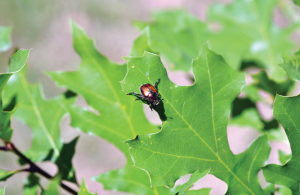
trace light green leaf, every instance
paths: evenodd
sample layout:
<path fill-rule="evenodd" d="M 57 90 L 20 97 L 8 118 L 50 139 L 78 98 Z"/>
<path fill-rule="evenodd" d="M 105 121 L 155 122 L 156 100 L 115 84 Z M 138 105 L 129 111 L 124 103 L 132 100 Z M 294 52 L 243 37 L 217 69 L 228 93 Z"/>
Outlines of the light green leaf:
<path fill-rule="evenodd" d="M 189 180 L 189 181 L 182 185 L 178 195 L 187 195 L 198 194 L 209 195 L 209 194 L 211 190 L 210 188 L 203 189 L 197 190 L 189 190 L 193 185 L 196 182 L 200 179 L 202 178 L 210 172 L 210 170 L 207 170 L 201 173 L 200 174 L 199 170 L 196 170 L 191 176 Z"/>
<path fill-rule="evenodd" d="M 209 36 L 209 29 L 207 24 L 202 22 L 197 18 L 181 10 L 170 10 L 168 11 L 157 12 L 153 14 L 154 21 L 149 24 L 150 45 L 153 50 L 160 52 L 162 56 L 166 58 L 169 62 L 174 63 L 174 67 L 170 67 L 177 70 L 183 70 L 187 71 L 191 69 L 191 65 L 192 59 L 196 58 L 201 48 L 206 42 Z"/>
<path fill-rule="evenodd" d="M 299 190 L 300 190 L 299 186 L 300 178 L 299 180 L 300 168 L 299 164 L 300 160 L 299 142 L 300 136 L 299 131 L 300 127 L 299 112 L 300 100 L 300 96 L 288 97 L 277 95 L 276 96 L 273 109 L 273 113 L 275 117 L 284 128 L 290 143 L 291 148 L 292 152 L 292 156 L 290 160 L 283 166 L 272 164 L 268 165 L 262 169 L 265 177 L 268 182 L 289 187 L 292 191 L 293 195 L 299 194 Z"/>
<path fill-rule="evenodd" d="M 12 171 L 0 170 L 0 181 L 5 181 L 16 173 L 20 172 L 18 170 Z"/>
<path fill-rule="evenodd" d="M 60 178 L 56 178 L 58 177 L 55 178 L 50 180 L 49 184 L 48 185 L 47 189 L 45 189 L 42 193 L 42 195 L 58 195 L 62 194 L 62 192 L 59 184 Z"/>
<path fill-rule="evenodd" d="M 19 105 L 18 110 L 14 113 L 13 117 L 26 124 L 32 129 L 32 144 L 30 149 L 24 153 L 29 158 L 34 162 L 41 161 L 45 158 L 50 150 L 53 150 L 53 159 L 49 159 L 54 161 L 59 155 L 62 145 L 62 141 L 60 137 L 60 122 L 62 118 L 67 112 L 65 109 L 63 104 L 70 104 L 74 102 L 74 98 L 67 99 L 62 96 L 49 100 L 44 97 L 42 90 L 40 85 L 36 84 L 31 84 L 27 82 L 26 75 L 26 68 L 23 68 L 19 73 L 14 75 L 9 81 L 5 90 L 4 93 L 7 98 L 15 96 L 17 97 L 17 102 L 21 104 Z"/>
<path fill-rule="evenodd" d="M 230 5 L 220 4 L 215 5 L 210 8 L 208 16 L 209 20 L 219 23 L 221 25 L 221 29 L 214 33 L 211 37 L 209 43 L 211 49 L 216 52 L 221 54 L 230 65 L 235 68 L 239 68 L 242 60 L 255 61 L 268 70 L 270 78 L 275 81 L 281 81 L 285 80 L 285 73 L 279 65 L 282 61 L 281 56 L 287 52 L 291 52 L 294 46 L 290 39 L 291 33 L 295 26 L 284 29 L 277 27 L 273 22 L 273 11 L 277 0 L 254 0 L 250 1 L 246 0 L 234 0 Z"/>
<path fill-rule="evenodd" d="M 11 44 L 11 33 L 12 29 L 13 28 L 9 27 L 0 26 L 0 52 L 3 52 L 8 50 L 9 48 L 10 50 Z"/>
<path fill-rule="evenodd" d="M 278 149 L 279 156 L 279 160 L 282 165 L 286 164 L 289 159 L 291 158 L 291 155 L 284 152 L 285 151 L 279 150 Z"/>
<path fill-rule="evenodd" d="M 154 84 L 159 77 L 161 81 L 158 86 L 158 90 L 163 100 L 159 105 L 160 109 L 156 109 L 162 116 L 162 109 L 167 121 L 163 122 L 162 130 L 158 133 L 138 136 L 134 139 L 126 142 L 131 146 L 130 152 L 134 161 L 136 166 L 147 171 L 151 178 L 152 184 L 155 186 L 167 185 L 172 187 L 177 179 L 181 176 L 186 174 L 195 172 L 197 168 L 201 172 L 210 168 L 212 174 L 226 182 L 228 186 L 228 190 L 227 194 L 265 194 L 261 188 L 258 181 L 257 174 L 263 164 L 268 158 L 270 148 L 268 145 L 266 136 L 261 137 L 252 144 L 250 148 L 240 155 L 234 156 L 229 148 L 226 131 L 231 102 L 239 93 L 244 83 L 244 74 L 236 72 L 226 64 L 222 58 L 211 51 L 205 46 L 193 64 L 193 70 L 196 82 L 191 86 L 180 86 L 176 85 L 169 80 L 166 70 L 160 60 L 159 56 L 146 52 L 143 57 L 135 58 L 127 58 L 128 71 L 125 79 L 121 82 L 124 92 L 138 92 L 139 86 L 144 83 Z M 229 75 L 225 77 L 221 75 Z"/>
<path fill-rule="evenodd" d="M 79 192 L 78 191 L 78 195 L 95 195 L 97 194 L 93 194 L 89 192 L 86 185 L 84 180 L 82 180 L 82 181 Z"/>
<path fill-rule="evenodd" d="M 126 166 L 120 170 L 116 170 L 99 175 L 95 179 L 104 184 L 104 189 L 123 191 L 133 193 L 152 195 L 155 194 L 154 189 L 150 188 L 150 183 L 148 175 L 143 171 L 132 166 L 132 161 L 128 151 L 128 146 L 123 141 L 134 138 L 138 134 L 153 133 L 159 131 L 158 127 L 149 123 L 144 114 L 142 104 L 136 102 L 130 97 L 123 93 L 119 81 L 123 79 L 126 73 L 126 66 L 113 63 L 106 58 L 96 50 L 92 40 L 88 38 L 84 31 L 72 21 L 72 28 L 74 44 L 74 48 L 82 59 L 82 63 L 79 69 L 73 72 L 55 72 L 49 74 L 60 86 L 64 86 L 73 91 L 83 96 L 90 107 L 101 114 L 100 115 L 83 108 L 74 105 L 70 106 L 66 106 L 71 117 L 71 125 L 86 133 L 93 134 L 103 138 L 112 143 L 124 153 L 128 161 Z"/>
<path fill-rule="evenodd" d="M 238 116 L 232 119 L 229 124 L 231 125 L 248 126 L 252 127 L 257 130 L 262 130 L 264 126 L 263 122 L 262 122 L 259 114 L 256 109 L 252 108 L 250 108 L 245 110 L 244 110 L 241 115 Z"/>
<path fill-rule="evenodd" d="M 6 142 L 10 142 L 11 136 L 12 138 L 12 133 L 13 131 L 10 126 L 10 119 L 13 113 L 15 112 L 16 108 L 12 108 L 11 111 L 3 111 L 2 98 L 3 93 L 2 92 L 8 81 L 12 75 L 20 71 L 25 65 L 29 55 L 29 50 L 19 50 L 11 57 L 10 68 L 9 72 L 0 74 L 0 95 L 1 93 L 0 100 L 0 104 L 1 108 L 0 115 L 0 123 L 1 127 L 0 132 L 0 139 L 2 139 Z"/>
<path fill-rule="evenodd" d="M 5 187 L 4 187 L 0 189 L 0 195 L 5 195 Z"/>
<path fill-rule="evenodd" d="M 286 71 L 286 72 L 289 77 L 290 78 L 299 82 L 300 80 L 300 71 L 299 66 L 300 54 L 300 50 L 293 55 L 295 56 L 286 56 L 284 59 L 283 63 L 279 65 Z"/>

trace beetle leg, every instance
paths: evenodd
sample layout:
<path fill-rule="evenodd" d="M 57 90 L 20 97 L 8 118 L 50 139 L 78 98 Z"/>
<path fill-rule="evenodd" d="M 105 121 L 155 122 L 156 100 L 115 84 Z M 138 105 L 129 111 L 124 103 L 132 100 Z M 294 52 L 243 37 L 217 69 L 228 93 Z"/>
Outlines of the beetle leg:
<path fill-rule="evenodd" d="M 136 92 L 132 92 L 125 95 L 133 95 L 137 97 L 141 97 L 141 94 L 135 93 Z"/>
<path fill-rule="evenodd" d="M 157 89 L 157 87 L 160 81 L 160 77 L 156 82 L 154 86 L 155 89 Z"/>

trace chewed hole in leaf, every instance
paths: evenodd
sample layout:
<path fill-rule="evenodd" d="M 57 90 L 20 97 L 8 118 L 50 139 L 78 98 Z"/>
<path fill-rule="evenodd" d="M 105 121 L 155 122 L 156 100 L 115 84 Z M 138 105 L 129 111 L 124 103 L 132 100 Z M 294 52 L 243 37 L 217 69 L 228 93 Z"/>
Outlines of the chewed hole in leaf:
<path fill-rule="evenodd" d="M 231 126 L 227 128 L 228 138 L 229 145 L 231 150 L 234 154 L 239 154 L 245 151 L 249 146 L 260 134 L 259 132 L 249 127 L 245 128 L 233 126 Z"/>

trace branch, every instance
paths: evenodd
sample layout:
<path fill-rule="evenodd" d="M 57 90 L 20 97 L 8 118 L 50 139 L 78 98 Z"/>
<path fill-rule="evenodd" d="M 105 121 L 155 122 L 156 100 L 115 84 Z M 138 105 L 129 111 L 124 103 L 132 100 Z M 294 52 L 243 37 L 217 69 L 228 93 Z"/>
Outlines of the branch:
<path fill-rule="evenodd" d="M 13 152 L 23 160 L 29 164 L 31 166 L 27 169 L 22 170 L 25 171 L 33 173 L 38 173 L 47 178 L 48 179 L 53 179 L 54 177 L 49 174 L 36 165 L 36 164 L 29 159 L 18 150 L 13 143 L 6 143 L 6 146 L 4 147 L 0 147 L 0 150 L 7 151 L 11 151 Z M 67 186 L 61 181 L 60 184 L 61 187 L 67 191 L 74 195 L 76 195 L 79 193 L 75 191 L 74 190 Z"/>

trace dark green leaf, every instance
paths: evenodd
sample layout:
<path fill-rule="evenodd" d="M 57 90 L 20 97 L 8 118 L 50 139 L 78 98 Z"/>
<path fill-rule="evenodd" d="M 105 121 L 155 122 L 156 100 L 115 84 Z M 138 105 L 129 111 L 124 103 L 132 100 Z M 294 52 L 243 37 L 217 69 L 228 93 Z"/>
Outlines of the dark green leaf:
<path fill-rule="evenodd" d="M 57 165 L 58 169 L 58 173 L 60 176 L 62 180 L 66 180 L 77 184 L 75 172 L 72 164 L 72 160 L 75 152 L 75 147 L 77 143 L 78 139 L 78 137 L 74 139 L 69 143 L 65 143 L 61 149 L 59 157 L 56 159 L 55 164 Z"/>
<path fill-rule="evenodd" d="M 75 49 L 82 59 L 82 63 L 79 69 L 73 72 L 58 72 L 49 74 L 60 86 L 64 86 L 76 93 L 82 95 L 91 108 L 100 113 L 100 115 L 83 108 L 74 105 L 70 106 L 66 106 L 71 116 L 71 125 L 84 132 L 99 136 L 107 140 L 112 143 L 124 153 L 128 160 L 127 165 L 122 169 L 109 172 L 96 177 L 96 180 L 104 184 L 104 188 L 134 193 L 151 195 L 155 194 L 154 189 L 150 188 L 150 183 L 148 175 L 143 171 L 132 166 L 132 162 L 128 150 L 128 146 L 122 141 L 134 138 L 138 134 L 154 133 L 160 129 L 148 122 L 144 115 L 143 111 L 142 104 L 135 101 L 130 97 L 125 95 L 122 91 L 119 81 L 123 79 L 126 73 L 126 66 L 113 63 L 106 58 L 96 50 L 92 40 L 88 38 L 84 31 L 73 22 L 72 26 L 74 45 Z M 165 187 L 166 191 L 171 191 Z"/>
<path fill-rule="evenodd" d="M 79 192 L 78 191 L 78 195 L 95 195 L 97 194 L 93 194 L 89 192 L 86 185 L 85 186 L 85 182 L 83 179 L 82 181 Z"/>
<path fill-rule="evenodd" d="M 25 181 L 24 189 L 23 191 L 23 195 L 35 195 L 37 194 L 40 187 L 39 180 L 40 180 L 39 177 L 37 177 L 34 173 L 30 173 L 28 177 Z"/>
<path fill-rule="evenodd" d="M 300 4 L 300 0 L 292 0 L 295 4 L 299 6 Z"/>
<path fill-rule="evenodd" d="M 292 156 L 290 160 L 286 164 L 282 166 L 273 164 L 268 165 L 263 168 L 263 172 L 267 181 L 275 184 L 282 185 L 288 187 L 292 190 L 293 194 L 294 195 L 298 194 L 300 189 L 299 187 L 300 161 L 300 153 L 299 148 L 300 148 L 299 144 L 300 136 L 299 132 L 300 126 L 299 114 L 300 100 L 300 96 L 291 97 L 287 97 L 276 95 L 274 104 L 273 113 L 275 117 L 284 128 L 289 140 L 291 147 L 292 152 Z"/>
<path fill-rule="evenodd" d="M 13 131 L 10 126 L 10 119 L 12 115 L 15 111 L 15 106 L 14 108 L 10 108 L 11 111 L 3 111 L 2 98 L 3 93 L 2 92 L 8 81 L 12 75 L 18 72 L 24 67 L 26 62 L 29 55 L 29 50 L 19 50 L 11 57 L 10 68 L 9 72 L 7 73 L 0 74 L 0 95 L 1 93 L 0 102 L 1 106 L 0 117 L 0 129 L 1 127 L 0 134 L 0 138 L 7 142 L 10 142 L 11 136 Z"/>
<path fill-rule="evenodd" d="M 134 139 L 126 142 L 132 147 L 130 151 L 136 166 L 149 172 L 153 186 L 158 186 L 162 185 L 173 186 L 175 181 L 181 176 L 190 173 L 195 172 L 197 168 L 201 172 L 210 168 L 212 174 L 226 182 L 228 186 L 228 194 L 265 194 L 261 188 L 258 181 L 257 174 L 261 167 L 268 158 L 270 148 L 268 145 L 266 136 L 260 138 L 254 142 L 249 149 L 240 155 L 234 156 L 230 150 L 227 139 L 227 125 L 231 103 L 241 90 L 241 88 L 244 84 L 244 75 L 235 71 L 226 64 L 222 58 L 211 51 L 205 46 L 193 64 L 193 70 L 196 82 L 191 86 L 180 86 L 176 85 L 169 80 L 167 73 L 158 56 L 146 52 L 143 57 L 135 58 L 127 58 L 128 71 L 125 79 L 121 82 L 123 89 L 126 93 L 134 91 L 137 92 L 141 83 L 149 83 L 153 85 L 159 77 L 161 80 L 158 86 L 158 90 L 163 100 L 156 110 L 159 110 L 160 115 L 164 114 L 167 120 L 163 122 L 162 130 L 159 133 L 139 136 Z M 221 75 L 230 75 L 225 77 Z"/>
<path fill-rule="evenodd" d="M 271 79 L 277 81 L 281 81 L 285 80 L 285 73 L 279 65 L 282 61 L 281 56 L 287 52 L 291 52 L 294 47 L 290 39 L 291 33 L 295 26 L 284 29 L 279 28 L 272 22 L 274 7 L 277 1 L 278 0 L 254 0 L 250 1 L 246 0 L 234 0 L 230 5 L 222 4 L 215 5 L 210 8 L 208 16 L 209 19 L 218 23 L 221 25 L 221 29 L 214 33 L 210 39 L 209 43 L 212 50 L 222 55 L 229 64 L 236 68 L 239 68 L 242 60 L 255 61 L 268 70 Z"/>
<path fill-rule="evenodd" d="M 8 50 L 11 46 L 11 34 L 12 28 L 10 27 L 6 27 L 0 26 L 0 52 L 3 52 Z"/>

